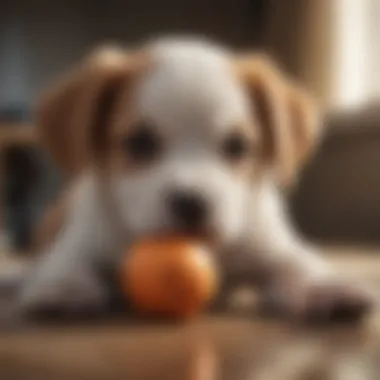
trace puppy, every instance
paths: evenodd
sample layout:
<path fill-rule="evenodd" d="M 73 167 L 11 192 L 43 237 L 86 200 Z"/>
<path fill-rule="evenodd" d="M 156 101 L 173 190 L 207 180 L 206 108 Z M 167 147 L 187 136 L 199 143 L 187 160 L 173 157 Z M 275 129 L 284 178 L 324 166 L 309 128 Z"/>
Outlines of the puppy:
<path fill-rule="evenodd" d="M 293 183 L 302 164 L 315 145 L 320 131 L 318 115 L 313 102 L 301 88 L 284 76 L 276 66 L 263 56 L 235 54 L 205 40 L 168 38 L 155 41 L 131 52 L 109 47 L 97 51 L 75 68 L 43 98 L 37 114 L 42 140 L 58 164 L 76 184 L 57 226 L 52 227 L 54 238 L 44 242 L 44 254 L 40 256 L 21 289 L 19 304 L 22 312 L 50 309 L 63 314 L 97 313 L 106 307 L 109 295 L 100 274 L 104 268 L 115 269 L 126 247 L 141 237 L 163 233 L 185 233 L 200 236 L 212 243 L 223 274 L 223 295 L 232 287 L 242 283 L 258 287 L 267 299 L 274 300 L 282 312 L 302 318 L 315 317 L 326 320 L 342 315 L 362 316 L 373 302 L 365 291 L 339 277 L 313 247 L 302 240 L 291 226 L 283 199 L 283 190 Z"/>

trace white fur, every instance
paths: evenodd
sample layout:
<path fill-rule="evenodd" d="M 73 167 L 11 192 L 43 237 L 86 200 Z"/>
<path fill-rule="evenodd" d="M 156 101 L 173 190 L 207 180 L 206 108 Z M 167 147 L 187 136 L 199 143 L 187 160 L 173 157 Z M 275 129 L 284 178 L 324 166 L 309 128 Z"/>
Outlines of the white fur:
<path fill-rule="evenodd" d="M 331 278 L 332 272 L 315 251 L 302 241 L 291 227 L 279 192 L 269 175 L 256 182 L 239 175 L 221 158 L 217 148 L 221 138 L 241 122 L 251 122 L 252 115 L 246 94 L 232 74 L 228 52 L 203 42 L 170 40 L 152 44 L 150 49 L 154 65 L 148 75 L 141 79 L 135 97 L 136 113 L 143 119 L 150 120 L 166 143 L 165 155 L 148 168 L 134 171 L 124 177 L 114 175 L 104 188 L 94 175 L 84 179 L 73 206 L 66 226 L 54 245 L 37 266 L 21 295 L 21 306 L 28 308 L 55 302 L 66 307 L 80 308 L 82 302 L 89 299 L 95 304 L 104 302 L 104 295 L 92 267 L 118 261 L 126 245 L 132 243 L 137 237 L 162 230 L 169 230 L 175 227 L 167 210 L 166 197 L 172 189 L 194 189 L 202 193 L 212 206 L 209 226 L 218 237 L 217 255 L 227 277 L 254 280 L 258 273 L 268 273 L 268 287 L 286 300 L 294 312 L 299 305 L 297 299 L 312 294 L 311 283 L 321 285 L 327 276 Z M 111 198 L 115 207 L 110 206 L 105 197 Z"/>
<path fill-rule="evenodd" d="M 123 211 L 123 217 L 130 230 L 135 230 L 142 234 L 165 228 L 171 229 L 172 222 L 167 212 L 165 200 L 171 189 L 196 190 L 204 194 L 213 204 L 214 215 L 210 227 L 216 229 L 222 239 L 237 238 L 245 222 L 241 216 L 251 190 L 246 181 L 239 180 L 235 174 L 221 158 L 218 149 L 223 137 L 231 130 L 242 123 L 251 121 L 250 111 L 245 93 L 233 75 L 228 55 L 216 48 L 210 48 L 202 43 L 189 42 L 182 44 L 171 42 L 151 46 L 154 69 L 139 82 L 135 103 L 138 117 L 151 123 L 165 142 L 165 156 L 150 168 L 132 173 L 126 178 L 117 177 L 112 180 L 114 195 Z"/>

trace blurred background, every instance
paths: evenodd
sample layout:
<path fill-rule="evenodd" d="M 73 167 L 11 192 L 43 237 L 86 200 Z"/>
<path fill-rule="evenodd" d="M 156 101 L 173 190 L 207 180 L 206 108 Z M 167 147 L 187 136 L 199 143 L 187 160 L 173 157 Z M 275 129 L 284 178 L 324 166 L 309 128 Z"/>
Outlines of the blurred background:
<path fill-rule="evenodd" d="M 33 108 L 41 91 L 59 75 L 94 47 L 105 42 L 118 42 L 127 46 L 132 46 L 154 35 L 164 33 L 192 33 L 205 35 L 236 48 L 266 50 L 282 63 L 289 73 L 303 81 L 318 99 L 325 114 L 326 135 L 317 154 L 306 168 L 290 197 L 293 216 L 300 228 L 309 238 L 330 243 L 361 244 L 380 243 L 380 105 L 380 43 L 376 42 L 380 31 L 380 2 L 376 0 L 183 0 L 179 1 L 117 0 L 100 1 L 72 0 L 59 1 L 29 0 L 1 0 L 0 6 L 0 251 L 15 251 L 20 255 L 28 253 L 31 231 L 49 201 L 54 197 L 64 181 L 38 146 L 32 119 Z"/>

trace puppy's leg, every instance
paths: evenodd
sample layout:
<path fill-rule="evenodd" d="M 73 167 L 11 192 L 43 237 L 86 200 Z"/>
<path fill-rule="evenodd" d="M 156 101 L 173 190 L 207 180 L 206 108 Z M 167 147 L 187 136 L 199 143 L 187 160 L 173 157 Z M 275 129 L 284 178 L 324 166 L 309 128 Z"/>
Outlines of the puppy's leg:
<path fill-rule="evenodd" d="M 292 229 L 284 211 L 281 199 L 273 188 L 263 193 L 256 208 L 256 215 L 244 244 L 238 251 L 237 255 L 230 255 L 226 271 L 235 282 L 240 276 L 240 281 L 254 283 L 259 286 L 266 296 L 267 300 L 271 300 L 280 310 L 302 318 L 324 321 L 339 319 L 357 319 L 364 315 L 373 303 L 373 297 L 360 285 L 355 283 L 353 279 L 345 279 L 335 271 L 322 257 L 317 250 L 301 240 Z"/>
<path fill-rule="evenodd" d="M 250 273 L 248 265 L 246 276 L 252 276 L 251 281 L 259 280 L 256 284 L 262 289 L 264 298 L 264 305 L 278 312 L 288 314 L 301 319 L 318 321 L 353 320 L 361 318 L 369 309 L 372 305 L 372 297 L 368 290 L 364 288 L 363 284 L 355 283 L 355 279 L 348 279 L 335 272 L 319 257 L 314 249 L 300 243 L 298 247 L 294 246 L 291 251 L 271 251 L 269 246 L 266 250 L 250 252 L 254 256 Z"/>
<path fill-rule="evenodd" d="M 110 234 L 106 217 L 101 211 L 94 181 L 86 179 L 78 188 L 64 225 L 53 243 L 32 267 L 29 274 L 21 288 L 19 303 L 21 313 L 29 313 L 63 315 L 61 314 L 74 315 L 97 313 L 102 310 L 107 300 L 107 294 L 106 289 L 98 273 L 98 266 L 104 264 L 105 259 L 104 255 L 112 248 L 113 239 Z"/>

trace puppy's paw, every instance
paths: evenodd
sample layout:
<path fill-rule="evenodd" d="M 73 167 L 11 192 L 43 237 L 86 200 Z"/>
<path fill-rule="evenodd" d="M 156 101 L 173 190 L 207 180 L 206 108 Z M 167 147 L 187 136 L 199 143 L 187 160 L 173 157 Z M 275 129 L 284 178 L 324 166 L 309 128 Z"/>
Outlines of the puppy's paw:
<path fill-rule="evenodd" d="M 70 275 L 54 277 L 46 276 L 38 276 L 25 283 L 21 291 L 18 306 L 18 312 L 23 318 L 32 319 L 79 319 L 93 317 L 97 316 L 103 313 L 106 307 L 107 295 L 104 288 L 94 275 L 87 273 L 83 273 L 75 276 Z"/>
<path fill-rule="evenodd" d="M 291 312 L 296 316 L 307 322 L 318 323 L 345 322 L 354 322 L 359 321 L 369 314 L 370 310 L 375 306 L 375 299 L 368 290 L 357 284 L 332 278 L 334 279 L 320 279 L 320 280 L 304 286 L 296 292 L 298 296 L 292 306 Z"/>

